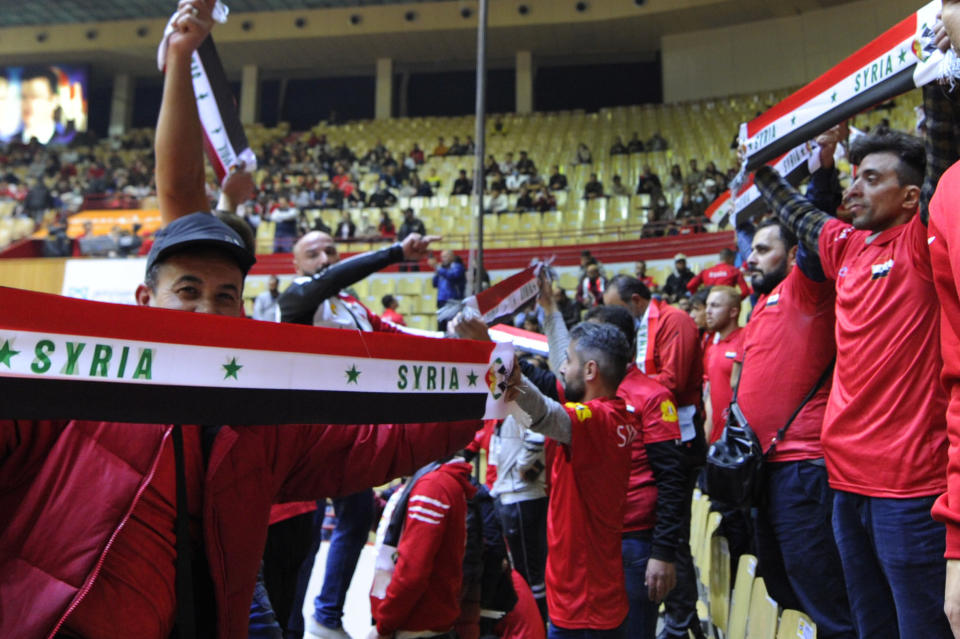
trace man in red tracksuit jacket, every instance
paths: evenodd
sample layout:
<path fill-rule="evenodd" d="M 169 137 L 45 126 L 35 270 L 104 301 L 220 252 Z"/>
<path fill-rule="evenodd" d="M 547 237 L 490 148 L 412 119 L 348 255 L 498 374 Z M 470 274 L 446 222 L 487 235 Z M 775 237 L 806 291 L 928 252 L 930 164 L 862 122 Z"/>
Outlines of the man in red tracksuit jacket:
<path fill-rule="evenodd" d="M 449 637 L 460 612 L 460 606 L 466 531 L 467 500 L 472 498 L 477 489 L 470 482 L 471 466 L 460 458 L 455 458 L 419 478 L 409 494 L 403 527 L 396 553 L 397 559 L 393 573 L 382 597 L 371 594 L 371 611 L 377 625 L 369 634 L 370 639 L 397 637 Z"/>
<path fill-rule="evenodd" d="M 722 286 L 739 287 L 742 297 L 746 297 L 750 291 L 741 270 L 734 265 L 736 254 L 731 248 L 723 248 L 719 255 L 720 261 L 713 266 L 703 270 L 687 283 L 687 289 L 691 294 L 696 293 L 700 286 L 710 287 L 718 285 Z"/>

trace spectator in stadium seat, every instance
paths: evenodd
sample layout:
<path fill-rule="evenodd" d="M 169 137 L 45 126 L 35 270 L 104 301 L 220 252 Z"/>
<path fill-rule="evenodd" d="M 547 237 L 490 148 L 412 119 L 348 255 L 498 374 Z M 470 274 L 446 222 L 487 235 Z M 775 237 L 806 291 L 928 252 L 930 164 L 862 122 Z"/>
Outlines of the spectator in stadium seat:
<path fill-rule="evenodd" d="M 439 191 L 442 187 L 442 178 L 439 176 L 436 168 L 431 168 L 428 176 L 424 181 L 430 186 L 433 191 Z"/>
<path fill-rule="evenodd" d="M 506 193 L 498 188 L 494 187 L 488 195 L 484 196 L 484 212 L 488 214 L 500 214 L 508 211 L 508 199 Z"/>
<path fill-rule="evenodd" d="M 689 159 L 689 169 L 684 183 L 691 187 L 691 191 L 698 190 L 704 179 L 704 173 L 699 170 L 696 159 Z"/>
<path fill-rule="evenodd" d="M 499 172 L 504 175 L 510 175 L 514 171 L 515 167 L 515 163 L 513 159 L 513 152 L 507 152 L 504 161 L 499 163 Z"/>
<path fill-rule="evenodd" d="M 664 294 L 668 301 L 673 302 L 690 294 L 686 286 L 695 276 L 693 272 L 687 268 L 686 257 L 683 253 L 679 253 L 674 256 L 674 269 L 668 277 L 663 289 Z"/>
<path fill-rule="evenodd" d="M 670 174 L 667 183 L 667 190 L 673 191 L 682 189 L 684 186 L 684 181 L 681 169 L 678 164 L 673 164 L 670 170 Z"/>
<path fill-rule="evenodd" d="M 658 130 L 647 142 L 647 149 L 650 151 L 663 151 L 668 149 L 668 143 L 662 136 Z"/>
<path fill-rule="evenodd" d="M 770 169 L 759 168 L 754 179 L 765 200 L 808 251 L 819 256 L 827 278 L 836 280 L 837 364 L 821 437 L 834 494 L 833 524 L 858 635 L 871 636 L 898 628 L 901 636 L 952 637 L 950 627 L 942 613 L 945 539 L 943 525 L 931 518 L 929 509 L 944 488 L 947 451 L 945 416 L 947 400 L 939 379 L 943 367 L 938 336 L 939 314 L 930 269 L 927 222 L 928 200 L 946 166 L 957 158 L 952 133 L 957 123 L 952 104 L 939 85 L 923 87 L 927 127 L 927 150 L 919 139 L 901 133 L 861 137 L 852 144 L 850 162 L 859 165 L 855 180 L 843 195 L 843 206 L 854 218 L 851 226 L 817 209 Z M 910 538 L 909 570 L 903 570 L 903 547 L 892 548 L 882 540 Z M 924 388 L 924 401 L 917 401 L 913 389 Z"/>
<path fill-rule="evenodd" d="M 381 218 L 379 223 L 377 229 L 381 237 L 388 238 L 392 238 L 396 237 L 397 233 L 395 226 L 390 216 L 389 211 L 385 210 L 381 210 Z"/>
<path fill-rule="evenodd" d="M 551 191 L 566 190 L 568 183 L 566 176 L 560 173 L 558 165 L 554 165 L 549 180 L 549 188 Z"/>
<path fill-rule="evenodd" d="M 747 296 L 750 292 L 741 270 L 734 265 L 736 258 L 736 252 L 729 248 L 722 248 L 719 254 L 719 262 L 713 266 L 703 270 L 687 283 L 687 289 L 690 293 L 694 293 L 702 286 L 710 287 L 719 286 L 739 287 L 741 297 Z"/>
<path fill-rule="evenodd" d="M 519 158 L 516 164 L 516 169 L 521 173 L 528 176 L 532 176 L 537 174 L 537 169 L 535 164 L 532 159 L 529 158 L 526 151 L 519 151 Z"/>
<path fill-rule="evenodd" d="M 353 221 L 350 212 L 346 210 L 341 213 L 341 219 L 338 224 L 335 231 L 335 237 L 339 239 L 353 239 L 356 233 L 356 225 Z"/>
<path fill-rule="evenodd" d="M 545 185 L 541 184 L 538 188 L 534 196 L 534 206 L 536 210 L 542 213 L 556 209 L 556 199 Z"/>
<path fill-rule="evenodd" d="M 533 211 L 535 207 L 533 191 L 528 185 L 524 184 L 521 189 L 516 204 L 516 208 L 518 212 Z"/>
<path fill-rule="evenodd" d="M 459 176 L 454 182 L 451 195 L 469 195 L 472 193 L 473 187 L 472 181 L 467 176 L 466 171 L 461 169 L 459 172 Z"/>
<path fill-rule="evenodd" d="M 264 321 L 278 321 L 278 316 L 277 305 L 276 301 L 279 296 L 279 281 L 276 275 L 270 275 L 268 281 L 268 290 L 261 293 L 254 299 L 253 319 Z"/>
<path fill-rule="evenodd" d="M 505 178 L 506 189 L 508 193 L 518 193 L 524 188 L 529 180 L 529 176 L 520 172 L 515 165 L 514 170 Z"/>
<path fill-rule="evenodd" d="M 406 326 L 405 319 L 397 310 L 399 306 L 399 303 L 393 295 L 387 294 L 380 300 L 384 310 L 380 317 L 400 326 Z"/>
<path fill-rule="evenodd" d="M 647 194 L 654 198 L 662 191 L 662 187 L 661 182 L 657 174 L 653 172 L 649 165 L 644 165 L 643 172 L 639 178 L 636 195 Z"/>
<path fill-rule="evenodd" d="M 473 155 L 476 151 L 476 147 L 474 141 L 472 137 L 468 135 L 466 139 L 465 145 L 465 155 Z"/>
<path fill-rule="evenodd" d="M 593 164 L 592 155 L 589 148 L 586 144 L 581 142 L 578 146 L 574 159 L 574 164 Z"/>
<path fill-rule="evenodd" d="M 431 155 L 435 157 L 443 157 L 447 154 L 449 150 L 444 141 L 444 137 L 439 137 L 438 142 Z"/>
<path fill-rule="evenodd" d="M 427 197 L 425 198 L 433 197 L 434 193 L 433 188 L 431 183 L 427 181 L 421 181 L 418 175 L 415 173 L 411 176 L 410 185 L 414 192 L 414 196 L 421 197 Z"/>
<path fill-rule="evenodd" d="M 271 208 L 269 215 L 269 220 L 275 223 L 274 244 L 274 253 L 289 253 L 298 234 L 297 225 L 300 212 L 297 208 L 291 205 L 286 197 L 281 196 Z"/>
<path fill-rule="evenodd" d="M 620 175 L 615 175 L 612 180 L 611 195 L 614 196 L 629 197 L 631 194 L 631 190 L 623 184 Z"/>
<path fill-rule="evenodd" d="M 441 308 L 449 302 L 458 301 L 464 298 L 466 283 L 466 277 L 465 268 L 460 258 L 448 249 L 441 252 L 441 258 L 439 264 L 433 256 L 428 258 L 428 262 L 435 271 L 432 281 L 433 287 L 437 289 L 437 309 Z M 438 330 L 446 331 L 446 322 L 440 322 Z"/>
<path fill-rule="evenodd" d="M 600 182 L 596 173 L 592 173 L 589 180 L 584 188 L 584 192 L 583 199 L 591 200 L 592 199 L 601 198 L 605 196 L 602 182 Z"/>
<path fill-rule="evenodd" d="M 587 309 L 604 304 L 604 295 L 607 285 L 607 281 L 601 272 L 599 264 L 595 259 L 591 259 L 588 263 L 586 267 L 585 273 L 579 284 L 576 297 L 578 304 L 583 308 Z"/>
<path fill-rule="evenodd" d="M 451 156 L 462 156 L 466 154 L 466 147 L 460 140 L 459 136 L 454 136 L 451 144 L 446 155 Z"/>
<path fill-rule="evenodd" d="M 649 289 L 653 292 L 657 290 L 658 287 L 653 278 L 647 274 L 647 264 L 645 260 L 637 260 L 635 264 L 635 277 Z"/>
<path fill-rule="evenodd" d="M 554 282 L 553 286 L 554 304 L 556 308 L 561 314 L 565 326 L 569 329 L 580 321 L 581 308 L 579 304 L 568 296 L 565 290 L 558 283 Z"/>
<path fill-rule="evenodd" d="M 406 208 L 403 213 L 404 219 L 397 233 L 397 239 L 402 242 L 406 237 L 412 233 L 417 233 L 423 236 L 426 235 L 425 225 L 419 218 L 415 217 L 414 212 L 412 208 Z"/>
<path fill-rule="evenodd" d="M 424 154 L 417 143 L 414 143 L 413 147 L 408 156 L 413 160 L 416 165 L 422 165 L 424 162 Z"/>
<path fill-rule="evenodd" d="M 397 202 L 397 196 L 387 188 L 386 183 L 382 180 L 380 180 L 377 185 L 377 189 L 370 197 L 368 203 L 370 207 L 379 208 L 384 208 L 394 206 Z"/>

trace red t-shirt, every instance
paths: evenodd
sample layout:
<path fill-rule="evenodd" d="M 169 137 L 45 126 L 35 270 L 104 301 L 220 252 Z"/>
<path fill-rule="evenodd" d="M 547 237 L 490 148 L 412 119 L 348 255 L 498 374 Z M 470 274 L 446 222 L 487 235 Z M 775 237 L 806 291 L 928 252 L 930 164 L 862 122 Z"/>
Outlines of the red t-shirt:
<path fill-rule="evenodd" d="M 741 271 L 737 267 L 721 262 L 700 272 L 687 284 L 687 288 L 691 293 L 695 293 L 701 285 L 708 287 L 720 285 L 724 286 L 739 287 L 743 297 L 749 294 L 749 289 Z"/>
<path fill-rule="evenodd" d="M 664 387 L 640 371 L 636 366 L 631 364 L 625 377 L 618 389 L 618 394 L 632 411 L 639 431 L 631 446 L 631 466 L 623 528 L 625 532 L 652 529 L 656 523 L 656 508 L 657 490 L 654 474 L 648 458 L 645 446 L 649 444 L 680 439 L 680 433 L 676 405 L 672 394 Z"/>
<path fill-rule="evenodd" d="M 738 404 L 766 451 L 777 434 L 816 383 L 836 354 L 834 334 L 835 318 L 833 281 L 813 282 L 796 266 L 771 293 L 758 299 L 749 322 L 743 331 L 742 346 L 738 359 L 742 364 Z M 821 429 L 832 382 L 827 381 L 796 417 L 784 437 L 769 458 L 772 463 L 822 458 Z M 770 401 L 775 391 L 777 401 Z"/>
<path fill-rule="evenodd" d="M 397 312 L 392 309 L 385 309 L 381 316 L 382 319 L 390 321 L 394 324 L 402 326 L 406 326 L 405 320 L 401 314 Z"/>
<path fill-rule="evenodd" d="M 630 468 L 631 445 L 636 429 L 634 420 L 622 399 L 598 398 L 582 404 L 566 403 L 572 426 L 571 443 L 557 446 L 551 468 L 547 534 L 548 548 L 546 575 L 548 609 L 551 621 L 561 628 L 576 629 L 610 629 L 618 627 L 628 614 L 628 603 L 624 583 L 621 548 L 623 519 Z"/>
<path fill-rule="evenodd" d="M 868 244 L 869 233 L 832 219 L 820 230 L 819 249 L 825 274 L 836 281 L 836 325 L 837 363 L 821 436 L 831 484 L 835 489 L 876 497 L 909 498 L 939 494 L 946 486 L 946 396 L 939 379 L 942 364 L 939 339 L 939 309 L 932 279 L 926 228 L 917 215 L 911 221 L 880 233 Z"/>
<path fill-rule="evenodd" d="M 944 362 L 942 380 L 947 389 L 949 405 L 946 417 L 950 441 L 955 451 L 960 441 L 960 296 L 957 291 L 960 280 L 960 220 L 955 213 L 960 202 L 959 164 L 955 164 L 942 177 L 930 205 L 930 221 L 928 229 L 928 241 L 934 280 L 940 303 L 941 337 L 941 350 Z M 947 558 L 960 560 L 960 455 L 952 454 L 949 458 L 947 473 L 948 491 L 938 499 L 933 510 L 934 518 L 946 523 Z"/>
<path fill-rule="evenodd" d="M 730 381 L 734 362 L 738 356 L 740 351 L 744 332 L 742 328 L 737 328 L 725 338 L 717 341 L 718 334 L 713 334 L 713 339 L 709 340 L 703 357 L 704 378 L 710 385 L 710 400 L 712 412 L 712 428 L 708 444 L 717 441 L 722 433 L 725 422 L 725 416 L 732 397 L 732 390 Z"/>

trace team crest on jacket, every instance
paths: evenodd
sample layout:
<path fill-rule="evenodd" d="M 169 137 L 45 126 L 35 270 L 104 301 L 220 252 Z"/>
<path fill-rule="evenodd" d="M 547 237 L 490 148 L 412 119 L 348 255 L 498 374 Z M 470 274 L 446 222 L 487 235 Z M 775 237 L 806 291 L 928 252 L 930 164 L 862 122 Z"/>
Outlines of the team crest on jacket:
<path fill-rule="evenodd" d="M 662 421 L 666 422 L 670 422 L 674 423 L 678 422 L 678 415 L 677 410 L 673 402 L 669 400 L 664 400 L 660 405 Z"/>
<path fill-rule="evenodd" d="M 580 403 L 568 402 L 565 407 L 574 409 L 578 419 L 582 423 L 591 418 L 592 414 L 591 410 L 585 405 Z"/>

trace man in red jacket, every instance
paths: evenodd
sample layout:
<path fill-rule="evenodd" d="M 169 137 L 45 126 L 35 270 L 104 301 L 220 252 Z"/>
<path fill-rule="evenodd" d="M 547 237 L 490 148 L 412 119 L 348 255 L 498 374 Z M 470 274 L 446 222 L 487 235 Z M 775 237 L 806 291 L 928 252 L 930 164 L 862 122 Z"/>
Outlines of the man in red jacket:
<path fill-rule="evenodd" d="M 406 501 L 406 512 L 397 550 L 394 570 L 384 591 L 375 586 L 370 598 L 372 615 L 377 622 L 368 639 L 388 639 L 392 637 L 449 637 L 460 612 L 464 551 L 466 544 L 466 520 L 467 500 L 472 498 L 477 489 L 470 482 L 472 467 L 461 458 L 457 457 L 418 478 L 413 486 Z"/>
<path fill-rule="evenodd" d="M 734 265 L 736 254 L 731 248 L 723 248 L 719 255 L 719 263 L 702 271 L 687 283 L 687 289 L 691 294 L 697 292 L 701 285 L 709 288 L 717 285 L 722 286 L 739 287 L 742 296 L 747 296 L 750 292 L 741 270 Z"/>
<path fill-rule="evenodd" d="M 127 424 L 73 420 L 44 421 L 0 420 L 0 575 L 0 636 L 32 638 L 63 634 L 94 639 L 117 637 L 169 637 L 175 626 L 180 636 L 246 637 L 250 604 L 272 504 L 349 494 L 406 473 L 469 443 L 479 423 L 455 424 L 449 427 L 377 425 L 346 427 L 319 424 L 251 427 Z M 183 4 L 175 19 L 181 30 L 171 39 L 157 145 L 157 180 L 162 210 L 174 220 L 158 235 L 148 258 L 146 281 L 135 292 L 140 305 L 241 317 L 243 277 L 254 261 L 238 235 L 211 215 L 182 209 L 205 200 L 203 185 L 202 134 L 185 135 L 173 125 L 179 120 L 188 130 L 197 120 L 190 75 L 190 54 L 206 36 L 212 23 L 212 0 L 193 0 Z M 181 161 L 201 168 L 193 180 L 178 181 L 169 163 L 184 150 L 192 146 L 197 157 Z"/>

